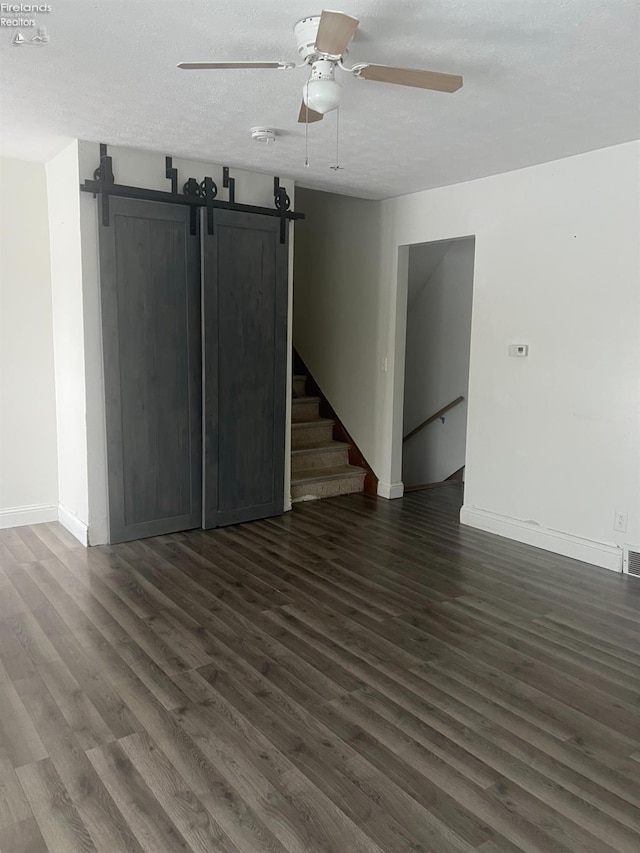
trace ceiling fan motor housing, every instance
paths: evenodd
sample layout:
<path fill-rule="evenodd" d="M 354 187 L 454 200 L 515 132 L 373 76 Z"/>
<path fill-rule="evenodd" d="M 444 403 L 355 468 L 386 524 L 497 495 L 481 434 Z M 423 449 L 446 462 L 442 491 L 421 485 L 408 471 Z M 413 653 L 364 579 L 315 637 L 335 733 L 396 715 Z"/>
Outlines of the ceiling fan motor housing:
<path fill-rule="evenodd" d="M 303 61 L 311 60 L 318 55 L 315 46 L 316 37 L 320 20 L 320 16 L 309 16 L 298 21 L 293 28 L 297 43 L 297 51 Z"/>

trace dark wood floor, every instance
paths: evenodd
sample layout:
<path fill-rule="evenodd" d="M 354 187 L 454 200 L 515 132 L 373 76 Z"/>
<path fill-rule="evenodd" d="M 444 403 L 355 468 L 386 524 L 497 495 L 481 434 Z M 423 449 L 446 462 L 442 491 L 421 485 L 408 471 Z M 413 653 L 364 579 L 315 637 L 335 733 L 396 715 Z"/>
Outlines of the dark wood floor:
<path fill-rule="evenodd" d="M 458 526 L 459 486 L 453 485 L 389 502 L 360 495 L 303 504 L 282 518 L 211 532 L 197 531 L 85 551 L 55 523 L 0 533 L 0 849 L 6 853 L 178 851 L 337 853 L 568 851 L 591 853 L 640 850 L 640 582 Z"/>

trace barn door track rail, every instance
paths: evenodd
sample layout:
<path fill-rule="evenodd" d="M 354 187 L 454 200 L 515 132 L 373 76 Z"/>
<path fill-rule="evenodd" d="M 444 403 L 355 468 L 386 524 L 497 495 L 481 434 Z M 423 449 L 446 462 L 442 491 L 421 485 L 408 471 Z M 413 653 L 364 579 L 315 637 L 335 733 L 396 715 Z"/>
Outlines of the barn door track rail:
<path fill-rule="evenodd" d="M 197 209 L 204 206 L 207 211 L 207 234 L 214 234 L 214 212 L 216 208 L 279 217 L 280 221 L 280 243 L 286 243 L 287 221 L 305 219 L 304 214 L 290 210 L 291 201 L 284 187 L 280 185 L 279 177 L 274 177 L 274 208 L 269 208 L 235 202 L 235 179 L 229 175 L 229 167 L 223 167 L 223 187 L 228 190 L 228 200 L 217 199 L 218 188 L 212 177 L 206 177 L 201 181 L 191 177 L 186 180 L 180 193 L 178 172 L 169 156 L 165 157 L 165 178 L 171 182 L 170 192 L 117 184 L 114 177 L 112 157 L 108 154 L 107 145 L 100 144 L 100 163 L 94 172 L 92 180 L 85 180 L 80 186 L 81 191 L 92 193 L 95 197 L 100 196 L 102 226 L 110 226 L 109 198 L 114 196 L 190 206 L 191 211 L 190 228 L 192 236 L 197 233 Z"/>

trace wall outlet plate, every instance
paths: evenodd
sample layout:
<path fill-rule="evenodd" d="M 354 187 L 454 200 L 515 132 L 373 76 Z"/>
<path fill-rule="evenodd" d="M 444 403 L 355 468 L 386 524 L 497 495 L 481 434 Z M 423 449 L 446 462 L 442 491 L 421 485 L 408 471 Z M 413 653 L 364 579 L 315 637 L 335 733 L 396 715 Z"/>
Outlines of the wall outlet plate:
<path fill-rule="evenodd" d="M 623 533 L 627 531 L 627 513 L 622 511 L 615 511 L 614 520 L 614 530 Z"/>

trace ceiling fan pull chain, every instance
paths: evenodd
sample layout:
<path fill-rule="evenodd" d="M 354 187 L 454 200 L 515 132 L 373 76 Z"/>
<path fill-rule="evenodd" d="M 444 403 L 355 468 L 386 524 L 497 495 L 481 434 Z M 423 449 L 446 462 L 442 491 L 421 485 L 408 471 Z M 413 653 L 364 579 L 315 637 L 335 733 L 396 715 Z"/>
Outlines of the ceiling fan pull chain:
<path fill-rule="evenodd" d="M 335 165 L 330 166 L 330 170 L 331 169 L 335 171 L 341 170 L 344 168 L 338 164 L 340 163 L 339 156 L 339 128 L 340 110 L 339 106 L 336 110 L 336 144 Z"/>
<path fill-rule="evenodd" d="M 306 115 L 305 118 L 305 155 L 304 166 L 308 168 L 309 166 L 308 139 L 309 125 L 309 108 L 306 102 L 309 99 L 306 97 L 304 98 Z M 308 81 L 305 85 L 308 93 Z"/>

